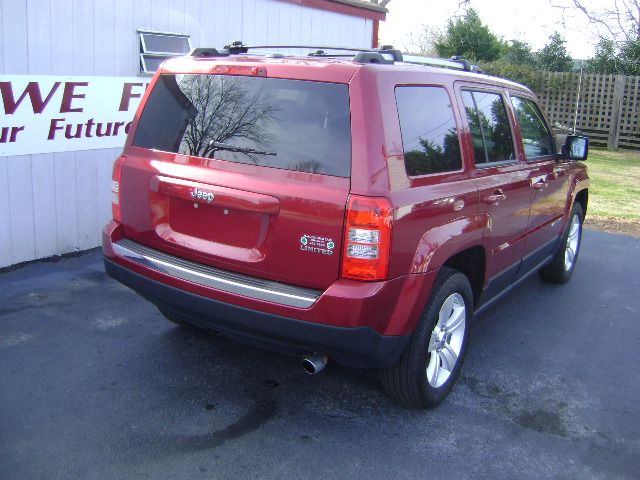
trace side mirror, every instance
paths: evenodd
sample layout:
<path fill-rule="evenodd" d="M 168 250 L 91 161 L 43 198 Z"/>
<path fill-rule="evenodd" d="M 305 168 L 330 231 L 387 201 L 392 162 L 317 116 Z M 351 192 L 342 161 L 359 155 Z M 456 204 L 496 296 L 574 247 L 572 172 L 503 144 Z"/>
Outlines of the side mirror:
<path fill-rule="evenodd" d="M 567 135 L 566 139 L 562 148 L 562 157 L 571 160 L 587 160 L 588 152 L 589 141 L 587 137 L 578 135 Z"/>

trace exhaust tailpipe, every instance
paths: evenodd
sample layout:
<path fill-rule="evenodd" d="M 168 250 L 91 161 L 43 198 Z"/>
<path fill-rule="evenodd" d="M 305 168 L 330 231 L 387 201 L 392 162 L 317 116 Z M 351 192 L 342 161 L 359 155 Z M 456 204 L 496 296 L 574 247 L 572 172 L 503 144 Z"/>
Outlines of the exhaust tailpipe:
<path fill-rule="evenodd" d="M 315 354 L 308 356 L 302 358 L 301 364 L 306 373 L 313 375 L 320 373 L 323 370 L 327 363 L 328 359 L 327 355 L 321 355 Z"/>

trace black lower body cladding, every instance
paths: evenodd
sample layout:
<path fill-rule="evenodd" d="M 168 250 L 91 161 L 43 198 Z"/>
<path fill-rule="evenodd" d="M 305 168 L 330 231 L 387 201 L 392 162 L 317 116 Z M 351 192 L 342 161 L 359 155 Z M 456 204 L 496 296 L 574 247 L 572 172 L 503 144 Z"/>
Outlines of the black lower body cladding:
<path fill-rule="evenodd" d="M 396 362 L 408 343 L 410 336 L 384 336 L 367 327 L 345 328 L 304 321 L 249 309 L 198 295 L 167 285 L 134 272 L 105 257 L 104 261 L 105 269 L 108 275 L 129 287 L 164 311 L 187 323 L 213 330 L 242 343 L 294 356 L 301 356 L 313 353 L 324 353 L 342 365 L 358 368 L 378 368 L 387 367 Z"/>

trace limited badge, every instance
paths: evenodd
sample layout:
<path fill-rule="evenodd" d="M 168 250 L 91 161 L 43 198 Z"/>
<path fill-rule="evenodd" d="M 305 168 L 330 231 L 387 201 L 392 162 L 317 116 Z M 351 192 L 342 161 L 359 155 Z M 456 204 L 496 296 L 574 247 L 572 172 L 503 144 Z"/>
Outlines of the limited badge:
<path fill-rule="evenodd" d="M 333 250 L 335 247 L 335 243 L 331 238 L 320 236 L 304 234 L 300 238 L 300 250 L 309 252 L 313 253 L 317 253 L 325 255 L 333 255 Z"/>

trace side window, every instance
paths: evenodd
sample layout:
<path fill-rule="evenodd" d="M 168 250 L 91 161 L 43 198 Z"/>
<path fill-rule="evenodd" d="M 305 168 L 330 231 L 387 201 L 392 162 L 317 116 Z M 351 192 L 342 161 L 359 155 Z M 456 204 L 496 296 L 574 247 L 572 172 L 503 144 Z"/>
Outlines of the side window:
<path fill-rule="evenodd" d="M 472 94 L 470 91 L 463 91 L 462 95 L 473 143 L 474 157 L 476 165 L 487 162 L 482 130 L 481 124 Z"/>
<path fill-rule="evenodd" d="M 525 157 L 527 160 L 543 156 L 555 154 L 554 142 L 544 119 L 537 105 L 532 101 L 527 99 L 516 97 L 511 97 L 512 102 L 520 129 L 524 148 Z"/>
<path fill-rule="evenodd" d="M 414 176 L 460 170 L 462 166 L 460 148 L 456 125 L 450 99 L 445 89 L 440 87 L 407 86 L 396 88 L 395 93 L 402 137 L 406 171 L 409 176 Z"/>
<path fill-rule="evenodd" d="M 473 140 L 475 161 L 476 165 L 513 160 L 516 158 L 513 146 L 513 140 L 506 109 L 502 98 L 500 94 L 478 91 L 463 91 L 462 96 Z"/>

